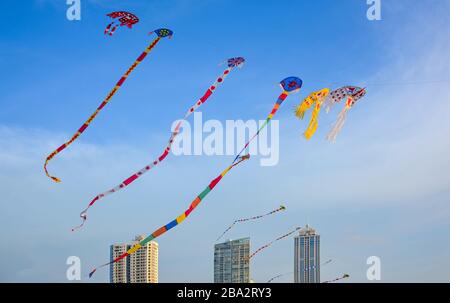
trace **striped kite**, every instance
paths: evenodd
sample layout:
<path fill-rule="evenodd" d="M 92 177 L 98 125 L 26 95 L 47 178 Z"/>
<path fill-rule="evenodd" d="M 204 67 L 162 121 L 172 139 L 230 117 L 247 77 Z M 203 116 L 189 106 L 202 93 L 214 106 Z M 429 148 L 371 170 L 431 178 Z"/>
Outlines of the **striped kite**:
<path fill-rule="evenodd" d="M 338 89 L 330 93 L 330 98 L 326 101 L 327 105 L 327 110 L 344 98 L 347 98 L 345 105 L 341 112 L 340 112 L 336 121 L 326 138 L 330 141 L 334 142 L 337 136 L 342 129 L 345 122 L 348 111 L 351 109 L 358 100 L 365 96 L 366 92 L 366 89 L 352 86 L 347 86 Z"/>
<path fill-rule="evenodd" d="M 183 119 L 179 119 L 172 133 L 166 146 L 160 156 L 144 167 L 123 181 L 118 185 L 109 190 L 99 194 L 93 198 L 85 210 L 82 211 L 80 215 L 82 223 L 78 226 L 71 230 L 73 231 L 83 226 L 87 218 L 87 211 L 95 203 L 106 196 L 121 190 L 128 186 L 144 174 L 160 163 L 166 158 L 170 151 L 173 143 L 178 134 L 183 121 L 184 121 L 197 109 L 204 103 L 206 102 L 216 89 L 224 80 L 231 71 L 236 67 L 240 67 L 245 63 L 245 59 L 241 57 L 233 58 L 228 60 L 228 67 L 206 91 L 202 97 L 191 107 L 187 111 Z"/>
<path fill-rule="evenodd" d="M 162 38 L 166 37 L 170 37 L 174 34 L 171 30 L 167 29 L 159 29 L 154 32 L 158 35 L 148 46 L 136 60 L 123 75 L 111 91 L 95 111 L 70 139 L 55 150 L 50 154 L 48 156 L 45 161 L 44 168 L 45 174 L 55 182 L 60 182 L 62 181 L 58 178 L 49 174 L 47 168 L 48 162 L 52 159 L 63 150 L 71 144 L 87 129 L 91 122 L 95 119 L 98 114 L 106 105 L 120 88 L 125 81 L 135 68 L 145 59 L 148 54 L 157 44 Z"/>
<path fill-rule="evenodd" d="M 118 27 L 119 26 L 126 26 L 131 29 L 133 25 L 139 22 L 139 18 L 135 15 L 131 13 L 123 11 L 116 11 L 118 12 L 113 12 L 109 14 L 106 15 L 114 19 L 118 18 L 119 23 L 121 24 L 117 24 L 115 20 L 108 24 L 104 31 L 104 34 L 107 35 L 112 36 Z"/>
<path fill-rule="evenodd" d="M 233 228 L 235 224 L 240 223 L 246 222 L 248 221 L 255 220 L 271 215 L 276 213 L 280 211 L 284 211 L 286 208 L 285 206 L 281 205 L 280 207 L 265 214 L 252 217 L 248 218 L 244 218 L 236 220 L 218 237 L 216 241 L 217 241 L 223 237 L 229 230 Z"/>
<path fill-rule="evenodd" d="M 250 154 L 240 155 L 245 149 L 249 143 L 260 131 L 265 125 L 260 127 L 260 128 L 255 136 L 247 142 L 245 146 L 234 160 L 219 176 L 212 180 L 208 186 L 192 201 L 188 209 L 175 219 L 155 231 L 121 255 L 113 260 L 94 269 L 90 272 L 89 277 L 92 277 L 98 268 L 102 268 L 119 261 L 134 253 L 149 242 L 157 238 L 169 230 L 183 222 L 200 203 L 223 178 L 229 171 L 242 162 L 247 160 L 250 158 Z M 300 90 L 303 81 L 296 77 L 289 77 L 280 82 L 281 87 L 283 90 L 267 119 L 265 124 L 269 122 L 275 114 L 279 107 L 290 93 Z"/>
<path fill-rule="evenodd" d="M 306 111 L 312 106 L 314 106 L 308 128 L 306 130 L 303 134 L 305 138 L 309 140 L 313 136 L 317 129 L 318 125 L 318 118 L 321 108 L 322 104 L 328 95 L 330 91 L 327 87 L 323 89 L 312 93 L 304 99 L 300 105 L 296 107 L 295 116 L 300 119 L 303 119 Z"/>

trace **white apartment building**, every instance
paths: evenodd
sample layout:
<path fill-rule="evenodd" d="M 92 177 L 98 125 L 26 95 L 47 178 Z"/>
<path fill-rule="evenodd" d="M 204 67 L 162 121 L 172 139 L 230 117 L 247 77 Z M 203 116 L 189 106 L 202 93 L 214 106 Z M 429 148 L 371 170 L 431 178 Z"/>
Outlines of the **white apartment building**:
<path fill-rule="evenodd" d="M 114 263 L 110 265 L 110 283 L 158 283 L 158 243 L 151 241 L 131 255 L 118 262 Z M 110 258 L 113 260 L 123 254 L 134 245 L 143 239 L 144 239 L 144 236 L 137 236 L 131 243 L 121 244 L 114 244 L 110 246 Z"/>

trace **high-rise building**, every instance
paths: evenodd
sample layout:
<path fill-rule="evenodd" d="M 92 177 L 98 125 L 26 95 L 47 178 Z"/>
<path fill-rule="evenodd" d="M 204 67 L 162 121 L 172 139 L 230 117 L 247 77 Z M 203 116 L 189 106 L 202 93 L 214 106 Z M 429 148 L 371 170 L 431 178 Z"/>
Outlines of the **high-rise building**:
<path fill-rule="evenodd" d="M 158 243 L 151 241 L 144 246 L 143 246 L 133 254 L 121 260 L 110 265 L 110 283 L 158 283 Z M 138 236 L 131 243 L 121 244 L 114 244 L 110 246 L 110 255 L 111 261 L 121 255 L 144 238 L 143 236 Z"/>
<path fill-rule="evenodd" d="M 307 225 L 299 231 L 299 235 L 294 238 L 294 242 L 295 246 L 294 251 L 294 283 L 320 283 L 320 235 L 312 228 Z"/>
<path fill-rule="evenodd" d="M 241 238 L 243 239 L 229 240 L 223 243 L 216 244 L 214 247 L 214 283 L 250 283 L 250 263 L 249 259 L 250 249 L 250 238 Z"/>

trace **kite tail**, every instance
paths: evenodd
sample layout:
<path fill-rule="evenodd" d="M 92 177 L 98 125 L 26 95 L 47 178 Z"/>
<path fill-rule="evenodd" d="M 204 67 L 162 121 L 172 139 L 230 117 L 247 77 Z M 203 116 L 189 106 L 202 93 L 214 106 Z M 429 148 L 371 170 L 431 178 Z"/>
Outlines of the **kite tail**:
<path fill-rule="evenodd" d="M 165 159 L 169 152 L 174 139 L 178 133 L 178 130 L 171 135 L 169 142 L 161 155 L 150 164 L 149 164 L 131 176 L 124 180 L 118 185 L 114 187 L 109 190 L 99 194 L 91 200 L 88 206 L 85 210 L 81 212 L 80 217 L 82 219 L 82 223 L 76 227 L 73 228 L 72 231 L 75 231 L 83 227 L 87 219 L 87 213 L 88 209 L 94 205 L 97 201 L 109 195 L 121 190 L 136 180 L 144 174 L 150 170 Z M 182 121 L 179 121 L 178 127 Z"/>
<path fill-rule="evenodd" d="M 80 213 L 80 218 L 82 219 L 82 223 L 79 225 L 71 229 L 72 233 L 73 232 L 83 227 L 87 219 L 87 211 L 90 207 L 95 201 L 94 200 L 98 200 L 98 198 L 96 197 L 89 205 L 87 208 Z"/>
<path fill-rule="evenodd" d="M 306 112 L 311 106 L 312 104 L 312 102 L 308 100 L 309 98 L 305 99 L 300 105 L 296 107 L 295 114 L 296 117 L 300 119 L 303 119 Z"/>
<path fill-rule="evenodd" d="M 97 270 L 105 267 L 115 263 L 125 258 L 129 255 L 129 251 L 131 251 L 131 249 L 129 249 L 129 250 L 118 257 L 114 259 L 114 260 L 99 266 L 93 269 L 89 274 L 89 277 L 90 279 Z"/>
<path fill-rule="evenodd" d="M 323 283 L 330 283 L 334 282 L 344 279 L 351 277 L 347 274 L 345 274 L 341 277 L 335 278 L 335 279 L 322 282 Z"/>
<path fill-rule="evenodd" d="M 309 140 L 314 134 L 316 131 L 318 127 L 318 117 L 321 109 L 321 105 L 318 101 L 316 105 L 314 108 L 308 127 L 304 133 L 304 137 Z"/>
<path fill-rule="evenodd" d="M 250 260 L 250 259 L 261 251 L 271 246 L 275 241 L 273 241 L 259 248 L 253 253 L 248 257 L 248 260 Z"/>
<path fill-rule="evenodd" d="M 344 125 L 347 115 L 348 112 L 350 108 L 349 106 L 345 106 L 343 110 L 339 113 L 338 117 L 334 125 L 330 131 L 327 136 L 327 140 L 333 142 L 335 142 L 337 136 L 342 129 Z"/>
<path fill-rule="evenodd" d="M 51 176 L 48 171 L 47 167 L 48 163 L 57 153 L 58 152 L 54 151 L 47 157 L 45 162 L 44 165 L 44 169 L 46 176 L 50 178 L 57 183 L 61 182 L 62 181 L 58 178 L 54 176 Z M 57 149 L 59 150 L 61 147 Z"/>
<path fill-rule="evenodd" d="M 269 283 L 270 283 L 274 280 L 283 276 L 283 274 L 279 274 L 281 275 L 276 275 L 278 276 L 273 277 L 266 282 Z"/>
<path fill-rule="evenodd" d="M 71 144 L 87 129 L 91 122 L 95 119 L 98 114 L 111 99 L 119 89 L 126 80 L 131 73 L 145 58 L 150 51 L 154 48 L 161 38 L 157 37 L 158 38 L 154 39 L 144 51 L 135 61 L 123 75 L 108 95 L 96 110 L 77 131 L 70 140 L 66 142 L 51 153 L 46 159 L 44 166 L 44 170 L 47 176 L 57 183 L 62 181 L 58 178 L 50 175 L 47 170 L 47 165 L 50 160 L 59 153 Z"/>
<path fill-rule="evenodd" d="M 228 231 L 232 229 L 232 227 L 240 220 L 236 220 L 216 239 L 216 241 L 220 240 Z"/>
<path fill-rule="evenodd" d="M 281 236 L 257 249 L 257 250 L 248 257 L 249 260 L 261 251 L 269 247 L 274 243 L 287 237 L 299 230 L 302 228 L 298 227 L 297 228 L 290 232 L 286 234 Z"/>
<path fill-rule="evenodd" d="M 243 156 L 235 163 L 227 167 L 219 176 L 212 180 L 208 186 L 192 201 L 188 209 L 186 210 L 174 220 L 156 230 L 151 234 L 133 246 L 126 252 L 114 260 L 99 267 L 94 269 L 89 275 L 90 278 L 94 274 L 97 269 L 114 263 L 134 253 L 149 242 L 157 238 L 171 229 L 180 224 L 184 221 L 201 202 L 214 188 L 230 170 L 242 162 L 247 160 L 251 157 L 248 154 Z"/>
<path fill-rule="evenodd" d="M 326 261 L 322 264 L 320 265 L 323 266 L 324 266 L 332 262 L 334 260 L 330 259 Z"/>
<path fill-rule="evenodd" d="M 104 31 L 104 33 L 105 35 L 109 33 L 112 25 L 115 23 L 113 22 L 111 22 L 111 23 L 107 25 Z"/>
<path fill-rule="evenodd" d="M 286 275 L 293 274 L 293 272 L 290 272 L 286 273 L 280 274 L 276 276 L 275 276 L 267 281 L 266 283 L 270 283 L 274 280 L 284 276 Z"/>
<path fill-rule="evenodd" d="M 117 29 L 118 27 L 116 24 L 109 32 L 109 36 L 112 36 Z"/>
<path fill-rule="evenodd" d="M 286 208 L 285 206 L 281 205 L 280 207 L 265 214 L 252 217 L 248 218 L 239 219 L 234 221 L 216 240 L 217 241 L 225 235 L 236 223 L 240 223 L 248 221 L 253 220 L 259 219 L 276 213 L 280 211 L 285 210 Z"/>
<path fill-rule="evenodd" d="M 179 120 L 164 150 L 159 157 L 153 160 L 153 162 L 147 165 L 126 179 L 121 182 L 120 184 L 109 190 L 99 194 L 90 202 L 88 206 L 80 215 L 82 220 L 82 224 L 72 229 L 74 231 L 82 227 L 87 219 L 87 210 L 95 203 L 99 200 L 107 196 L 123 189 L 135 181 L 147 172 L 160 163 L 166 158 L 170 151 L 172 146 L 175 139 L 179 133 L 179 130 L 183 121 Z M 186 119 L 211 96 L 216 89 L 223 81 L 233 68 L 234 67 L 228 67 L 207 90 L 201 98 L 189 109 L 185 115 L 184 120 Z"/>
<path fill-rule="evenodd" d="M 329 95 L 325 100 L 323 104 L 323 105 L 325 108 L 325 112 L 328 113 L 329 113 L 332 108 L 334 104 L 334 103 L 331 97 Z"/>

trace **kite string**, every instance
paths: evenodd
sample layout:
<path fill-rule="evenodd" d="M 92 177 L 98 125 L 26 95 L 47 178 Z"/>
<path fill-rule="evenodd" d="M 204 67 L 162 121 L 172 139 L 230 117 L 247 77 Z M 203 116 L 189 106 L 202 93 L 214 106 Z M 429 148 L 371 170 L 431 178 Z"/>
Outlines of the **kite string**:
<path fill-rule="evenodd" d="M 268 124 L 276 113 L 283 102 L 289 94 L 285 89 L 279 96 L 277 101 L 272 109 L 270 113 L 264 122 L 259 128 L 255 134 L 249 139 L 242 149 L 237 155 L 233 162 L 234 163 L 240 156 L 254 139 L 255 138 L 259 135 L 260 131 Z"/>
<path fill-rule="evenodd" d="M 80 214 L 80 218 L 82 219 L 82 223 L 71 230 L 74 231 L 84 226 L 87 219 L 87 213 L 88 209 L 94 205 L 97 201 L 109 195 L 119 191 L 123 189 L 135 181 L 144 174 L 163 161 L 167 156 L 171 149 L 172 144 L 179 133 L 179 129 L 183 121 L 185 120 L 194 112 L 204 103 L 206 102 L 216 89 L 223 81 L 231 71 L 232 71 L 233 67 L 228 67 L 216 80 L 207 90 L 204 94 L 194 105 L 189 108 L 184 117 L 185 118 L 178 121 L 169 139 L 168 143 L 165 148 L 161 155 L 151 163 L 147 165 L 123 181 L 118 185 L 109 190 L 99 194 L 93 198 L 86 208 Z"/>
<path fill-rule="evenodd" d="M 419 80 L 415 81 L 393 82 L 389 82 L 381 83 L 383 82 L 376 83 L 378 82 L 371 82 L 373 83 L 368 82 L 364 83 L 365 84 L 360 86 L 390 86 L 397 85 L 395 86 L 404 85 L 408 85 L 429 84 L 434 84 L 445 83 L 450 82 L 450 79 L 445 79 L 443 80 Z M 333 82 L 320 80 L 316 80 L 315 83 L 327 83 L 327 86 L 331 86 L 335 85 L 338 86 L 347 85 L 347 83 L 352 82 L 354 81 L 347 81 Z"/>
<path fill-rule="evenodd" d="M 92 115 L 85 122 L 72 137 L 71 139 L 63 144 L 55 150 L 50 154 L 48 156 L 44 164 L 44 170 L 46 175 L 54 181 L 58 183 L 62 181 L 58 178 L 50 175 L 47 169 L 48 162 L 54 158 L 54 157 L 71 144 L 87 129 L 91 122 L 95 119 L 98 114 L 103 108 L 112 98 L 135 68 L 144 60 L 147 55 L 157 44 L 161 38 L 157 37 L 148 46 L 122 76 L 115 86 Z"/>

